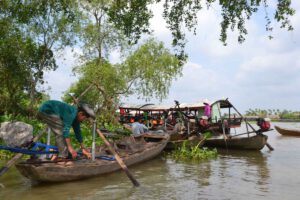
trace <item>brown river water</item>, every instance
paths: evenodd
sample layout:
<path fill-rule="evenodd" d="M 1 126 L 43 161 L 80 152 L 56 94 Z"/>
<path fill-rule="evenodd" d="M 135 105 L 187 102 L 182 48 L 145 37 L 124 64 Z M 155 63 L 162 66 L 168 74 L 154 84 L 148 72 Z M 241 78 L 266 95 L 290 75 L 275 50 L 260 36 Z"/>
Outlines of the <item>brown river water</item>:
<path fill-rule="evenodd" d="M 130 170 L 134 176 L 140 183 L 140 187 L 133 187 L 126 175 L 121 171 L 80 181 L 55 184 L 36 184 L 21 176 L 15 168 L 10 169 L 9 172 L 0 178 L 0 200 L 12 199 L 31 200 L 48 200 L 72 199 L 76 200 L 83 199 L 130 199 L 134 200 L 147 199 L 185 199 L 189 200 L 198 199 L 213 199 L 217 200 L 234 199 L 253 199 L 296 200 L 300 199 L 300 137 L 294 137 L 282 136 L 274 130 L 266 133 L 269 137 L 268 142 L 275 150 L 270 152 L 267 147 L 259 151 L 242 151 L 234 150 L 228 151 L 224 150 L 219 152 L 218 158 L 212 160 L 196 162 L 180 161 L 176 161 L 169 156 L 163 155 L 143 163 L 129 167 Z M 274 123 L 271 125 L 278 125 L 283 127 L 300 128 L 300 123 Z M 5 161 L 0 161 L 0 166 L 4 165 Z"/>

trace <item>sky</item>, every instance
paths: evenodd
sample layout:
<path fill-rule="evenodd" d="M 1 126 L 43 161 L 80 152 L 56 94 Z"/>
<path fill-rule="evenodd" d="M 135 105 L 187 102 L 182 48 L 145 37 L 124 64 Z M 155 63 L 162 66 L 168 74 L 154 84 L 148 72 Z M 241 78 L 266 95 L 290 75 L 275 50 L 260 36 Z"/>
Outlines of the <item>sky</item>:
<path fill-rule="evenodd" d="M 273 39 L 269 41 L 268 37 L 269 33 L 265 31 L 265 21 L 263 12 L 253 16 L 251 20 L 246 22 L 246 27 L 248 31 L 245 42 L 241 44 L 237 42 L 237 32 L 228 31 L 228 41 L 226 47 L 219 41 L 221 16 L 219 11 L 220 9 L 216 4 L 209 10 L 203 9 L 198 16 L 197 35 L 187 32 L 186 35 L 188 42 L 185 50 L 189 57 L 183 69 L 183 75 L 174 80 L 170 89 L 168 97 L 161 102 L 154 99 L 149 102 L 154 103 L 171 104 L 176 100 L 183 103 L 195 103 L 207 98 L 210 102 L 227 97 L 237 109 L 243 112 L 249 109 L 274 109 L 300 111 L 300 1 L 293 0 L 292 7 L 296 10 L 296 14 L 290 19 L 294 29 L 292 32 L 285 29 L 280 29 L 280 24 L 272 21 L 274 29 L 272 33 Z M 45 76 L 47 83 L 45 87 L 50 89 L 47 91 L 52 99 L 61 100 L 64 91 L 77 79 L 72 72 L 72 67 L 76 65 L 76 60 L 73 53 L 80 50 L 76 49 L 66 48 L 62 55 L 64 59 L 59 58 L 58 61 L 59 68 L 53 72 L 47 72 Z M 151 26 L 154 31 L 152 37 L 164 42 L 167 47 L 171 48 L 171 35 L 165 24 L 161 15 L 162 9 L 161 5 L 156 5 L 151 7 L 154 12 L 154 17 L 151 21 Z M 134 96 L 122 100 L 125 103 L 143 103 L 144 101 L 139 100 Z M 119 61 L 119 56 L 117 52 L 113 52 L 110 56 L 111 63 L 115 63 Z M 270 9 L 274 6 L 271 4 Z"/>

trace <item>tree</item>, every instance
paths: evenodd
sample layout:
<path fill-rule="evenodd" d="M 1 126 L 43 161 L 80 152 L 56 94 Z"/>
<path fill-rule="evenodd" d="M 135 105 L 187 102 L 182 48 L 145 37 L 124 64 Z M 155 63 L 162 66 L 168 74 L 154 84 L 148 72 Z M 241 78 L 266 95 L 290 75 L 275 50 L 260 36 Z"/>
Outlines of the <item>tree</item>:
<path fill-rule="evenodd" d="M 23 53 L 27 55 L 26 66 L 25 66 L 27 73 L 23 87 L 30 97 L 29 110 L 33 110 L 33 107 L 39 94 L 38 91 L 37 86 L 44 83 L 44 72 L 48 70 L 56 70 L 57 68 L 54 52 L 57 52 L 66 46 L 71 44 L 72 40 L 72 36 L 76 27 L 77 4 L 75 0 L 64 0 L 60 1 L 54 0 L 30 0 L 26 1 L 22 0 L 11 0 L 13 1 L 4 0 L 0 5 L 1 14 L 0 19 L 3 23 L 12 23 L 7 30 L 7 36 L 12 37 L 16 36 L 17 37 L 16 41 L 11 40 L 12 44 L 7 46 L 9 48 L 13 44 L 17 48 L 14 54 L 21 54 L 19 55 L 12 55 L 10 56 L 23 57 Z M 21 71 L 16 71 L 16 65 L 6 65 L 6 68 L 10 68 L 10 70 L 15 70 L 15 72 L 12 76 L 23 72 Z M 5 51 L 9 52 L 8 49 L 3 48 L 4 56 L 8 56 Z M 23 51 L 17 51 L 18 47 Z M 5 57 L 4 59 L 9 59 L 9 57 Z M 18 32 L 18 36 L 14 35 Z M 29 42 L 31 46 L 29 47 Z"/>
<path fill-rule="evenodd" d="M 39 53 L 38 51 L 39 59 L 30 65 L 31 69 L 31 80 L 30 95 L 31 103 L 30 108 L 35 102 L 35 96 L 38 84 L 44 84 L 43 76 L 43 72 L 51 70 L 56 70 L 58 66 L 56 65 L 54 52 L 59 52 L 59 50 L 64 49 L 67 45 L 71 45 L 73 41 L 73 36 L 76 29 L 78 25 L 76 22 L 78 15 L 77 9 L 77 5 L 76 1 L 72 0 L 64 0 L 60 1 L 52 0 L 33 0 L 29 1 L 23 1 L 23 7 L 33 10 L 34 15 L 30 18 L 29 23 L 24 24 L 23 27 L 29 34 L 34 40 L 39 47 Z"/>
<path fill-rule="evenodd" d="M 161 100 L 167 96 L 171 82 L 176 76 L 181 75 L 182 67 L 178 59 L 177 59 L 171 54 L 169 50 L 165 48 L 162 42 L 158 42 L 153 39 L 149 39 L 146 43 L 139 47 L 136 51 L 129 55 L 124 63 L 122 63 L 121 73 L 125 75 L 127 86 L 133 85 L 133 87 L 127 87 L 127 90 L 134 92 L 147 100 L 152 97 L 157 98 Z M 126 94 L 126 89 L 122 94 Z"/>
<path fill-rule="evenodd" d="M 234 30 L 236 29 L 239 31 L 238 40 L 241 44 L 244 40 L 248 32 L 245 26 L 245 22 L 251 19 L 252 15 L 258 12 L 259 9 L 265 9 L 266 29 L 268 31 L 272 31 L 271 20 L 268 14 L 268 4 L 267 0 L 241 0 L 237 1 L 227 0 L 221 0 L 217 2 L 214 0 L 152 0 L 116 0 L 111 7 L 108 8 L 109 11 L 110 21 L 116 25 L 129 38 L 129 42 L 137 43 L 143 33 L 150 33 L 149 24 L 149 20 L 154 16 L 148 5 L 163 2 L 164 7 L 163 16 L 167 23 L 167 26 L 171 31 L 173 38 L 172 44 L 177 48 L 177 55 L 181 60 L 185 60 L 186 56 L 184 52 L 185 42 L 186 44 L 184 29 L 185 27 L 190 31 L 197 32 L 196 28 L 198 16 L 196 15 L 206 6 L 207 10 L 211 8 L 213 4 L 218 4 L 221 8 L 221 15 L 222 17 L 220 39 L 226 46 L 227 34 L 228 29 Z M 274 16 L 274 20 L 281 24 L 281 28 L 286 28 L 291 31 L 293 28 L 290 23 L 289 17 L 295 14 L 295 10 L 291 8 L 291 0 L 277 0 L 277 7 Z"/>
<path fill-rule="evenodd" d="M 125 38 L 123 33 L 114 27 L 112 23 L 108 21 L 107 10 L 111 5 L 113 1 L 109 0 L 104 1 L 102 0 L 82 0 L 79 5 L 81 11 L 81 15 L 80 22 L 81 26 L 79 36 L 81 40 L 84 56 L 82 57 L 84 62 L 92 60 L 97 58 L 100 63 L 102 58 L 107 58 L 111 51 L 117 49 L 121 49 L 127 47 Z"/>
<path fill-rule="evenodd" d="M 85 64 L 76 69 L 80 76 L 79 82 L 72 86 L 69 92 L 74 92 L 75 94 L 79 94 L 92 83 L 94 86 L 84 98 L 83 96 L 83 100 L 88 99 L 93 106 L 97 107 L 103 118 L 102 119 L 110 122 L 114 121 L 116 106 L 119 102 L 120 97 L 135 93 L 142 98 L 148 99 L 154 97 L 162 99 L 168 94 L 168 90 L 172 80 L 181 74 L 182 67 L 179 62 L 179 60 L 166 49 L 163 44 L 158 42 L 151 38 L 129 55 L 123 63 L 114 65 L 102 59 L 102 62 L 96 59 Z"/>
<path fill-rule="evenodd" d="M 3 28 L 0 32 L 0 80 L 1 84 L 0 91 L 1 96 L 0 101 L 0 113 L 8 112 L 14 115 L 25 112 L 25 108 L 29 103 L 30 101 L 27 94 L 28 89 L 31 87 L 31 83 L 30 79 L 31 75 L 31 71 L 29 67 L 35 65 L 41 57 L 39 53 L 40 49 L 30 38 L 23 35 L 22 31 L 18 29 L 11 19 L 5 18 L 7 19 L 1 18 L 0 20 L 0 24 Z M 51 62 L 51 59 L 48 60 Z"/>
<path fill-rule="evenodd" d="M 161 44 L 157 43 L 153 40 L 149 41 L 133 53 L 130 53 L 133 47 L 127 44 L 123 33 L 119 30 L 115 28 L 114 23 L 108 21 L 108 11 L 115 1 L 88 0 L 90 1 L 80 1 L 80 10 L 82 11 L 81 24 L 81 29 L 80 38 L 83 45 L 84 55 L 82 60 L 84 64 L 75 70 L 81 75 L 79 82 L 72 87 L 70 91 L 76 91 L 77 94 L 90 84 L 95 85 L 94 89 L 89 91 L 89 101 L 94 103 L 94 106 L 101 108 L 101 115 L 110 121 L 112 115 L 115 111 L 115 106 L 117 105 L 120 95 L 127 95 L 135 92 L 149 97 L 150 94 L 161 98 L 165 97 L 171 81 L 174 76 L 181 73 L 181 68 L 178 64 L 178 60 L 173 57 Z M 121 64 L 112 64 L 107 61 L 108 54 L 117 49 L 117 50 L 123 50 L 124 57 L 128 56 L 126 61 Z M 145 84 L 141 87 L 137 87 L 138 83 Z M 154 82 L 150 83 L 144 83 L 149 80 Z M 157 76 L 161 80 L 154 80 Z M 160 69 L 161 75 L 157 75 Z"/>

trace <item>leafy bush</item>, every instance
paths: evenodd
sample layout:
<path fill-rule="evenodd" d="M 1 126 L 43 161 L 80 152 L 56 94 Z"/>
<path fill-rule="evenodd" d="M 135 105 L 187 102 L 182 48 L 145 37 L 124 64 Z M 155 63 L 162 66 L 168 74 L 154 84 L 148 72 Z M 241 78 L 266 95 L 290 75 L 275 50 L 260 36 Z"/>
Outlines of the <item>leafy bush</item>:
<path fill-rule="evenodd" d="M 191 148 L 188 144 L 189 141 L 184 141 L 182 146 L 177 149 L 173 152 L 173 157 L 177 160 L 182 159 L 195 160 L 199 160 L 216 158 L 217 156 L 217 151 L 216 149 L 210 150 L 209 149 L 205 147 L 201 148 L 199 148 L 201 141 L 196 146 L 192 147 Z"/>

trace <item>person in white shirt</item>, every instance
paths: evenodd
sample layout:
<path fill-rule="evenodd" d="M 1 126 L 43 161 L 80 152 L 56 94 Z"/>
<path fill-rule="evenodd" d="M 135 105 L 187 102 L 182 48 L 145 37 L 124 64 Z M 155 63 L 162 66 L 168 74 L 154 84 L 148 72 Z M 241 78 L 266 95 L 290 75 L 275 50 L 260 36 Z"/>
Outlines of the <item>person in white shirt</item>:
<path fill-rule="evenodd" d="M 131 127 L 133 136 L 138 136 L 143 134 L 147 132 L 149 131 L 147 130 L 149 130 L 147 126 L 146 126 L 142 123 L 142 119 L 138 117 L 135 117 L 135 121 L 136 122 L 132 123 Z"/>

